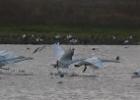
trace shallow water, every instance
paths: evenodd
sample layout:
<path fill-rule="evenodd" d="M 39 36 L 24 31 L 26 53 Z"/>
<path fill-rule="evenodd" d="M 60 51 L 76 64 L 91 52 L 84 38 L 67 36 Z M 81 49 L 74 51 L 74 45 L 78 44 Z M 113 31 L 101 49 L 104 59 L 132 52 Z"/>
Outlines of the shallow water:
<path fill-rule="evenodd" d="M 9 50 L 14 52 L 19 55 L 29 56 L 34 57 L 34 61 L 27 61 L 12 65 L 5 66 L 11 68 L 11 70 L 17 70 L 14 72 L 8 72 L 2 71 L 0 74 L 0 99 L 3 100 L 95 100 L 136 100 L 140 99 L 140 78 L 132 78 L 132 73 L 136 70 L 140 68 L 140 46 L 129 46 L 128 48 L 124 48 L 124 46 L 112 46 L 100 45 L 102 46 L 95 45 L 81 46 L 83 45 L 73 46 L 75 49 L 76 47 L 75 58 L 78 58 L 87 56 L 91 56 L 91 54 L 94 54 L 104 58 L 114 58 L 119 55 L 121 63 L 113 64 L 115 63 L 107 63 L 103 69 L 93 71 L 89 66 L 85 73 L 82 73 L 83 67 L 79 68 L 74 68 L 72 64 L 69 70 L 69 74 L 62 78 L 58 76 L 54 76 L 50 75 L 50 72 L 56 72 L 56 70 L 50 65 L 55 62 L 51 49 L 50 45 L 47 46 L 46 49 L 41 52 L 35 53 L 37 54 L 32 54 L 33 50 L 40 45 L 0 45 L 1 50 Z M 25 70 L 25 72 L 23 73 L 18 72 L 18 70 Z M 94 51 L 92 49 L 93 47 L 98 49 Z M 63 46 L 64 48 L 68 48 L 70 46 Z M 73 76 L 72 73 L 76 73 Z"/>

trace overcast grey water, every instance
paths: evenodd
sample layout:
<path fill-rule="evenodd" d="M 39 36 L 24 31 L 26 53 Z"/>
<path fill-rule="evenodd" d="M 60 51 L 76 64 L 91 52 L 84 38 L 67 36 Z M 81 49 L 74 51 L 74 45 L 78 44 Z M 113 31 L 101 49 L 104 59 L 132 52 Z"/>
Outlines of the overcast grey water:
<path fill-rule="evenodd" d="M 7 50 L 15 52 L 18 55 L 22 55 L 27 56 L 34 57 L 34 60 L 30 61 L 26 61 L 22 62 L 12 65 L 4 66 L 9 67 L 11 71 L 0 70 L 0 100 L 136 100 L 140 99 L 140 78 L 132 78 L 133 74 L 132 73 L 140 68 L 140 46 L 138 45 L 128 46 L 126 49 L 125 46 L 119 45 L 115 46 L 115 45 L 109 46 L 111 45 L 86 45 L 88 46 L 82 45 L 74 45 L 75 50 L 75 54 L 74 59 L 77 58 L 93 56 L 98 56 L 104 58 L 115 58 L 116 56 L 120 56 L 120 63 L 106 63 L 104 68 L 97 70 L 93 70 L 88 66 L 86 73 L 81 73 L 84 67 L 74 68 L 72 64 L 68 71 L 68 75 L 64 76 L 64 78 L 60 78 L 59 76 L 54 76 L 49 73 L 54 72 L 52 73 L 58 72 L 50 65 L 55 63 L 55 59 L 52 53 L 50 44 L 49 46 L 48 44 L 44 50 L 35 54 L 32 54 L 35 48 L 39 47 L 41 45 L 0 45 L 0 50 Z M 71 45 L 63 45 L 64 48 L 69 48 Z M 75 76 L 71 75 L 75 72 Z M 93 51 L 92 48 L 97 48 Z M 23 70 L 20 73 L 19 70 Z"/>

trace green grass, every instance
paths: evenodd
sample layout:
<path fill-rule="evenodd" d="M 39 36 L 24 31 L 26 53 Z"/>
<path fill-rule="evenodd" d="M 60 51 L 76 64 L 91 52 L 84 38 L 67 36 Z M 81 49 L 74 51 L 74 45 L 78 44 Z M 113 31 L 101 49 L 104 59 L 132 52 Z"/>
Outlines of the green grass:
<path fill-rule="evenodd" d="M 79 43 L 86 44 L 121 44 L 124 40 L 129 38 L 130 35 L 133 35 L 134 39 L 132 41 L 131 39 L 131 44 L 137 44 L 138 41 L 139 43 L 140 37 L 140 29 L 138 28 L 133 28 L 127 27 L 123 28 L 109 27 L 103 27 L 85 26 L 73 26 L 55 25 L 4 25 L 6 26 L 0 25 L 0 43 L 38 43 L 38 42 L 31 40 L 31 38 L 27 38 L 29 39 L 25 42 L 25 40 L 21 40 L 21 36 L 24 34 L 25 34 L 29 37 L 33 34 L 36 36 L 34 37 L 40 37 L 44 39 L 45 41 L 40 43 L 52 43 L 54 40 L 54 36 L 58 34 L 62 35 L 62 37 L 64 37 L 68 34 L 71 34 L 76 37 L 82 42 Z M 115 40 L 113 40 L 112 37 L 114 35 L 118 38 Z M 9 41 L 9 42 L 7 41 L 8 39 Z"/>

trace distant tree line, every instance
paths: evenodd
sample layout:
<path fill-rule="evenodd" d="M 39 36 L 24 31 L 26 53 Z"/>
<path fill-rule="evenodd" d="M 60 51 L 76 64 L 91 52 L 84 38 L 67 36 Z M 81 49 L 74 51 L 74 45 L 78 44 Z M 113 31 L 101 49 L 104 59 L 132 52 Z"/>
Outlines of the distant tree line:
<path fill-rule="evenodd" d="M 6 24 L 10 23 L 15 24 L 58 24 L 83 25 L 81 24 L 90 25 L 136 25 L 140 25 L 140 12 L 139 14 L 140 6 L 140 0 L 0 0 L 0 23 L 2 24 Z"/>

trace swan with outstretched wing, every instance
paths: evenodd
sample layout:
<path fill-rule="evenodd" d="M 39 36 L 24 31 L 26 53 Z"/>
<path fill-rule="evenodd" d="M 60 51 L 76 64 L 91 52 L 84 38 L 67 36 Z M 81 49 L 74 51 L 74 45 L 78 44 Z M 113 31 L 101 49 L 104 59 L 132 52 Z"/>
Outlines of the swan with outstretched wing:
<path fill-rule="evenodd" d="M 72 58 L 74 54 L 74 48 L 71 48 L 67 50 L 65 50 L 58 44 L 60 43 L 57 43 L 52 45 L 54 56 L 55 56 L 57 60 L 56 64 L 53 65 L 57 68 L 68 68 L 70 64 L 72 64 L 78 60 L 73 60 Z"/>
<path fill-rule="evenodd" d="M 73 60 L 72 58 L 74 54 L 74 48 L 71 48 L 67 50 L 65 50 L 58 44 L 60 43 L 56 43 L 52 45 L 53 51 L 54 54 L 57 59 L 57 60 L 56 64 L 53 64 L 54 67 L 58 69 L 61 68 L 69 68 L 69 64 L 70 65 L 74 63 L 78 63 L 74 65 L 76 66 L 74 67 L 79 67 L 83 65 L 85 66 L 84 70 L 82 71 L 85 72 L 87 68 L 87 66 L 91 66 L 93 68 L 98 69 L 103 67 L 103 63 L 106 62 L 112 62 L 119 63 L 119 61 L 115 59 L 115 60 L 100 59 L 100 58 L 94 56 L 92 57 L 77 59 Z M 62 74 L 61 71 L 60 73 Z"/>
<path fill-rule="evenodd" d="M 0 69 L 6 69 L 2 67 L 9 64 L 19 63 L 17 62 L 19 62 L 27 60 L 31 60 L 34 58 L 30 57 L 18 56 L 11 52 L 4 50 L 2 51 L 0 51 Z"/>
<path fill-rule="evenodd" d="M 98 57 L 94 56 L 94 57 L 87 58 L 78 62 L 78 64 L 75 64 L 75 67 L 79 67 L 84 65 L 85 67 L 83 71 L 81 72 L 85 72 L 87 68 L 87 66 L 88 66 L 95 69 L 99 69 L 104 67 L 104 63 L 108 62 L 119 63 L 119 61 L 115 59 L 114 60 L 102 59 Z"/>

